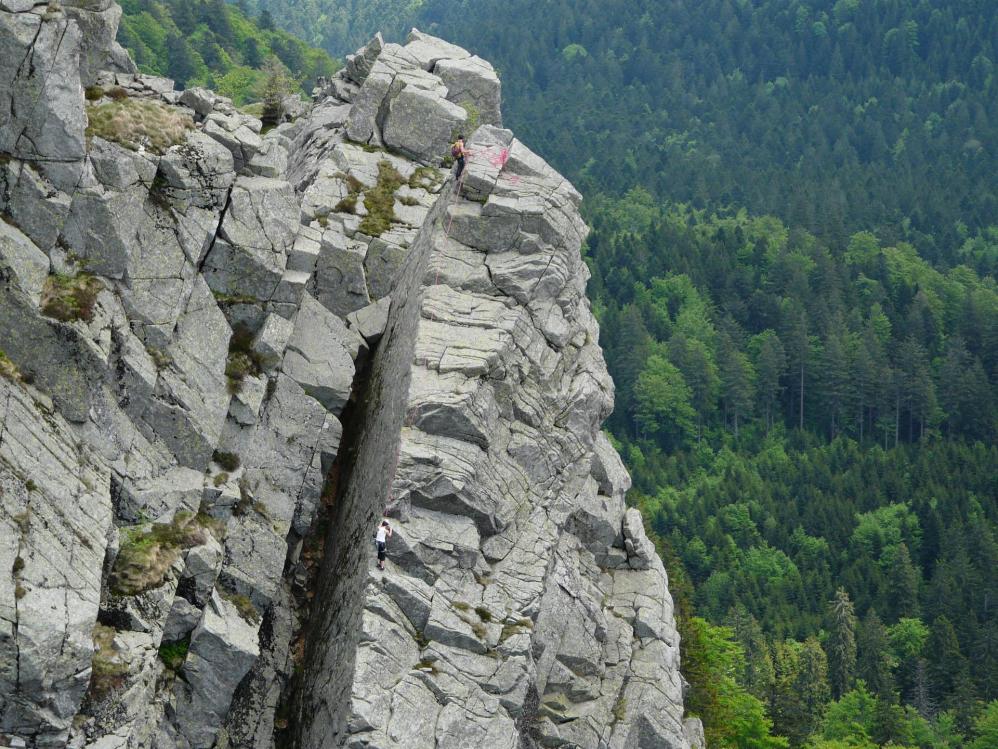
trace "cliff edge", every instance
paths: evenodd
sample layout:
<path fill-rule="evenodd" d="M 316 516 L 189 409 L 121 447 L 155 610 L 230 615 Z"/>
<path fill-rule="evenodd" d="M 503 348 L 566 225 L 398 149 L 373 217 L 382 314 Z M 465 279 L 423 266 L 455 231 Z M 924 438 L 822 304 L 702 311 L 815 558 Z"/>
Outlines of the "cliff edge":
<path fill-rule="evenodd" d="M 666 575 L 637 513 L 623 504 L 630 478 L 600 428 L 614 398 L 585 291 L 579 193 L 501 125 L 500 81 L 487 61 L 414 29 L 404 46 L 373 39 L 289 121 L 271 129 L 206 89 L 177 92 L 169 80 L 140 75 L 114 40 L 120 9 L 110 1 L 38 5 L 29 0 L 0 0 L 0 505 L 0 720 L 0 745 L 16 747 L 302 747 L 613 747 L 702 747 L 699 720 L 684 718 L 678 642 Z M 454 135 L 465 130 L 472 155 L 461 181 L 441 168 Z M 384 515 L 394 526 L 385 571 L 375 568 L 372 533 Z"/>

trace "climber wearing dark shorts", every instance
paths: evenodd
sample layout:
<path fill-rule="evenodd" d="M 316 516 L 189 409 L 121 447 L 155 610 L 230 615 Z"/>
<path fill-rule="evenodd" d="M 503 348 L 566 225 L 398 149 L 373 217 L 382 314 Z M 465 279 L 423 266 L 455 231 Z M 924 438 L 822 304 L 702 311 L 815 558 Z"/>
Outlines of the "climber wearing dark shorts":
<path fill-rule="evenodd" d="M 375 535 L 375 539 L 377 547 L 378 563 L 378 569 L 383 570 L 386 557 L 386 551 L 387 539 L 390 538 L 393 532 L 391 527 L 387 521 L 384 519 L 378 527 Z"/>
<path fill-rule="evenodd" d="M 460 180 L 465 166 L 465 162 L 468 152 L 465 146 L 463 135 L 459 135 L 457 139 L 451 148 L 451 156 L 455 160 L 457 167 L 455 175 L 455 180 Z"/>

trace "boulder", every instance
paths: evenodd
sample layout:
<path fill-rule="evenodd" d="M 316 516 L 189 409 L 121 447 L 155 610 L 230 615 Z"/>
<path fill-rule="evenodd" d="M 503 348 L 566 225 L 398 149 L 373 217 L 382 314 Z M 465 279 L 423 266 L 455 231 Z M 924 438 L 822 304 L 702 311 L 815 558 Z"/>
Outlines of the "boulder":
<path fill-rule="evenodd" d="M 358 334 L 349 330 L 341 319 L 307 295 L 302 301 L 284 359 L 282 371 L 334 414 L 339 414 L 349 398 L 352 388 L 355 369 L 354 362 L 358 354 L 362 340 Z"/>
<path fill-rule="evenodd" d="M 485 125 L 502 126 L 501 107 L 501 83 L 492 66 L 486 61 L 476 56 L 459 59 L 443 59 L 435 64 L 433 71 L 448 89 L 447 99 L 452 102 L 469 107 L 469 111 L 477 114 L 477 125 Z"/>
<path fill-rule="evenodd" d="M 80 63 L 83 40 L 79 26 L 62 12 L 52 14 L 4 13 L 0 17 L 0 91 L 6 100 L 0 120 L 0 152 L 16 158 L 44 163 L 47 176 L 58 189 L 71 190 L 79 182 L 85 150 L 84 132 L 86 125 Z"/>
<path fill-rule="evenodd" d="M 185 688 L 179 691 L 175 707 L 175 725 L 193 749 L 207 749 L 213 745 L 223 719 L 228 710 L 236 688 L 259 654 L 257 635 L 258 626 L 244 619 L 236 606 L 215 593 L 207 607 L 197 628 L 192 632 L 190 646 L 182 671 Z"/>
<path fill-rule="evenodd" d="M 78 444 L 76 434 L 61 415 L 41 412 L 32 393 L 0 376 L 3 434 L 0 444 L 0 531 L 8 542 L 0 544 L 0 563 L 5 571 L 0 577 L 0 704 L 3 708 L 4 730 L 14 727 L 19 736 L 38 746 L 64 745 L 71 724 L 86 693 L 94 647 L 92 636 L 101 597 L 103 561 L 113 517 L 108 472 L 88 449 Z"/>
<path fill-rule="evenodd" d="M 347 321 L 351 329 L 355 330 L 370 344 L 376 343 L 382 336 L 387 326 L 391 300 L 390 296 L 385 296 L 374 303 L 351 313 L 347 317 Z"/>
<path fill-rule="evenodd" d="M 205 259 L 203 273 L 211 288 L 219 294 L 262 301 L 270 300 L 275 296 L 286 269 L 287 255 L 293 245 L 298 229 L 298 208 L 291 185 L 287 182 L 261 177 L 240 176 L 233 186 L 226 211 L 214 244 Z"/>
<path fill-rule="evenodd" d="M 413 28 L 408 35 L 405 47 L 406 52 L 413 57 L 424 70 L 432 72 L 440 60 L 458 60 L 470 58 L 469 52 L 444 40 L 421 32 L 417 29 Z"/>
<path fill-rule="evenodd" d="M 468 119 L 468 114 L 466 110 L 435 93 L 408 86 L 389 101 L 383 127 L 383 137 L 386 144 L 424 163 L 439 164 L 449 152 L 449 147 L 455 134 L 463 129 Z"/>
<path fill-rule="evenodd" d="M 231 151 L 218 142 L 203 133 L 195 131 L 188 136 L 185 143 L 170 148 L 159 162 L 159 175 L 163 183 L 161 188 L 164 194 L 177 204 L 181 211 L 191 204 L 204 208 L 223 209 L 235 178 L 234 163 Z"/>
<path fill-rule="evenodd" d="M 337 230 L 329 229 L 323 235 L 310 291 L 315 298 L 334 314 L 343 317 L 368 305 L 370 301 L 364 264 L 368 248 L 366 243 L 348 238 Z"/>
<path fill-rule="evenodd" d="M 365 81 L 379 55 L 384 47 L 384 39 L 379 31 L 372 40 L 353 55 L 348 55 L 344 71 L 347 78 L 358 85 L 362 85 Z"/>

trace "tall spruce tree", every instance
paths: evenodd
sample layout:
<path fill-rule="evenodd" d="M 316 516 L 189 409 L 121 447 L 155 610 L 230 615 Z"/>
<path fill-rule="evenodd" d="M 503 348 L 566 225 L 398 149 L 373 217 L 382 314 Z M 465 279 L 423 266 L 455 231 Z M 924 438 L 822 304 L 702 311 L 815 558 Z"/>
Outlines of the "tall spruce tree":
<path fill-rule="evenodd" d="M 827 612 L 829 631 L 826 646 L 828 661 L 829 680 L 833 696 L 838 699 L 850 689 L 854 678 L 857 654 L 856 637 L 856 617 L 853 603 L 844 588 L 838 588 L 833 599 L 829 602 Z"/>

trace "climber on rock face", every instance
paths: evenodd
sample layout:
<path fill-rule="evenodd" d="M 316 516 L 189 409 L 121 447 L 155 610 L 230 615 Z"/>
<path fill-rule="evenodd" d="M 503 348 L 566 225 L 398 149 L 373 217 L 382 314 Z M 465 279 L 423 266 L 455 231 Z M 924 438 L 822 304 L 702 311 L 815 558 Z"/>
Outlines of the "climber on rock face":
<path fill-rule="evenodd" d="M 469 152 L 466 148 L 463 135 L 458 135 L 457 139 L 451 148 L 451 156 L 455 159 L 457 166 L 455 176 L 455 180 L 460 180 L 462 174 L 465 167 L 465 159 Z"/>
<path fill-rule="evenodd" d="M 375 535 L 375 539 L 377 547 L 378 565 L 378 570 L 384 570 L 384 563 L 386 556 L 386 551 L 387 539 L 392 536 L 393 531 L 387 520 L 383 520 L 378 527 Z"/>

